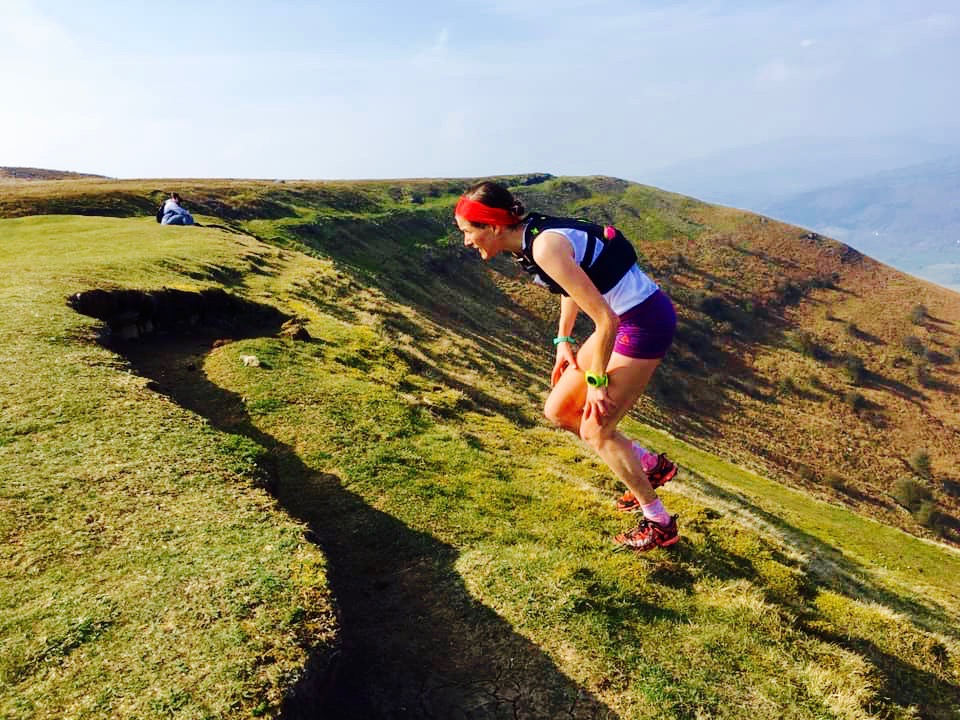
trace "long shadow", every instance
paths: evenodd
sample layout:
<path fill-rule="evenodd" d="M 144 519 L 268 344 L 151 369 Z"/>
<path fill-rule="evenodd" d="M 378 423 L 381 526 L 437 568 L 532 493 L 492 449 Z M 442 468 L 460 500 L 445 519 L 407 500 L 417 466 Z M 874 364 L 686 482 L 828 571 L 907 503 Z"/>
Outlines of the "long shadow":
<path fill-rule="evenodd" d="M 955 394 L 959 391 L 957 385 L 938 378 L 929 378 L 926 387 L 931 389 L 950 394 Z"/>
<path fill-rule="evenodd" d="M 453 566 L 459 551 L 369 505 L 362 497 L 346 488 L 337 476 L 311 469 L 292 448 L 256 427 L 240 395 L 212 383 L 199 369 L 197 358 L 210 349 L 210 336 L 181 337 L 124 347 L 126 357 L 137 371 L 152 380 L 154 389 L 208 420 L 217 430 L 246 436 L 268 450 L 272 459 L 272 492 L 286 510 L 309 525 L 311 538 L 322 547 L 330 563 L 329 579 L 341 613 L 342 645 L 336 678 L 326 689 L 318 686 L 324 678 L 311 678 L 312 687 L 301 684 L 289 698 L 281 714 L 289 719 L 468 718 L 482 719 L 549 718 L 616 718 L 614 711 L 562 673 L 536 645 L 514 632 L 507 622 L 471 597 Z"/>
<path fill-rule="evenodd" d="M 873 664 L 884 684 L 879 694 L 901 705 L 919 707 L 922 717 L 949 717 L 960 705 L 960 684 L 950 677 L 948 649 L 941 642 L 931 639 L 931 645 L 918 648 L 912 656 L 918 663 L 914 664 L 881 649 L 874 641 L 845 633 L 823 617 L 815 605 L 808 602 L 799 608 L 799 627 L 805 632 L 826 642 L 851 650 Z M 815 579 L 816 585 L 826 587 L 859 601 L 866 599 L 875 601 L 904 613 L 925 630 L 936 633 L 954 628 L 956 619 L 939 607 L 899 596 L 871 583 L 866 569 L 844 555 L 839 549 L 812 536 L 757 506 L 741 494 L 724 489 L 694 473 L 691 479 L 703 492 L 723 499 L 760 519 L 783 533 L 803 548 L 812 558 L 805 574 Z M 676 553 L 692 564 L 698 564 L 714 573 L 755 580 L 758 575 L 749 558 L 715 548 L 708 543 L 693 557 L 686 557 L 687 549 L 682 546 Z M 940 666 L 939 674 L 924 668 L 921 664 Z M 681 577 L 679 583 L 693 582 L 691 578 Z M 793 564 L 786 558 L 779 560 L 788 565 Z M 812 598 L 810 587 L 806 594 L 808 599 Z"/>
<path fill-rule="evenodd" d="M 891 379 L 870 371 L 866 371 L 863 386 L 887 391 L 899 397 L 904 400 L 917 404 L 926 399 L 923 393 L 899 381 Z"/>
<path fill-rule="evenodd" d="M 473 407 L 487 414 L 500 414 L 514 422 L 518 427 L 529 428 L 534 426 L 538 423 L 531 415 L 528 405 L 521 405 L 500 400 L 480 390 L 475 386 L 458 380 L 435 364 L 428 365 L 411 354 L 398 348 L 394 351 L 414 373 L 427 374 L 437 382 L 439 387 L 445 386 L 458 391 L 469 400 L 466 404 L 467 408 Z M 460 407 L 448 411 L 437 407 L 436 412 L 441 415 L 446 415 L 452 412 L 459 412 Z"/>
<path fill-rule="evenodd" d="M 930 362 L 936 365 L 943 366 L 949 366 L 953 363 L 955 359 L 953 356 L 937 351 L 928 351 L 927 357 Z M 947 374 L 956 375 L 958 374 L 954 371 L 943 369 L 941 370 Z"/>
<path fill-rule="evenodd" d="M 774 514 L 758 506 L 745 496 L 721 487 L 700 475 L 688 471 L 691 483 L 707 495 L 719 498 L 741 509 L 782 533 L 798 546 L 806 551 L 810 558 L 810 564 L 805 571 L 822 586 L 859 600 L 867 599 L 876 601 L 891 607 L 909 616 L 920 626 L 935 633 L 955 626 L 956 619 L 940 606 L 933 603 L 925 604 L 913 599 L 903 597 L 876 585 L 870 577 L 868 570 L 852 560 L 839 549 L 800 529 Z"/>
<path fill-rule="evenodd" d="M 872 641 L 829 631 L 816 624 L 804 624 L 805 630 L 827 642 L 852 651 L 866 658 L 880 670 L 885 686 L 878 692 L 881 696 L 894 698 L 898 704 L 916 707 L 921 718 L 941 718 L 956 717 L 955 713 L 960 706 L 960 687 L 931 672 L 906 663 L 901 659 L 884 651 Z M 943 645 L 931 647 L 931 652 L 943 669 L 945 675 L 948 671 L 948 652 Z"/>
<path fill-rule="evenodd" d="M 953 327 L 952 326 L 956 324 L 947 320 L 935 317 L 929 314 L 928 313 L 925 319 L 927 323 L 935 324 L 939 326 L 944 325 Z M 957 335 L 956 332 L 948 330 L 943 327 L 935 327 L 934 330 L 942 332 L 949 335 Z"/>
<path fill-rule="evenodd" d="M 854 325 L 851 325 L 849 331 L 851 337 L 875 345 L 881 345 L 885 344 L 882 339 Z"/>

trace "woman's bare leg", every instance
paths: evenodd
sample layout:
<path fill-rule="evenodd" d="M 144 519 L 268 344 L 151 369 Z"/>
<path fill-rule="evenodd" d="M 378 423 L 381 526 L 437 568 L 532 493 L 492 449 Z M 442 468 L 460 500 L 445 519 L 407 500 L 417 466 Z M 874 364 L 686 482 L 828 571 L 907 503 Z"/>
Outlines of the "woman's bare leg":
<path fill-rule="evenodd" d="M 660 359 L 637 359 L 613 353 L 608 364 L 607 373 L 610 380 L 608 391 L 614 405 L 613 410 L 599 422 L 595 417 L 584 419 L 582 413 L 586 397 L 586 387 L 583 371 L 569 368 L 561 377 L 546 400 L 544 411 L 546 417 L 560 427 L 575 433 L 588 442 L 610 468 L 644 505 L 654 502 L 656 495 L 649 483 L 631 441 L 616 429 L 619 422 L 629 411 L 644 392 L 655 370 L 660 363 Z M 579 367 L 589 367 L 596 345 L 593 334 L 580 349 L 577 359 Z"/>
<path fill-rule="evenodd" d="M 557 426 L 579 436 L 579 430 L 586 397 L 586 387 L 583 371 L 568 367 L 550 393 L 544 405 L 544 415 Z M 597 344 L 596 335 L 591 335 L 577 353 L 577 363 L 580 368 L 589 367 Z"/>
<path fill-rule="evenodd" d="M 661 359 L 635 359 L 614 353 L 608 366 L 607 373 L 610 380 L 608 391 L 614 405 L 612 412 L 598 421 L 596 417 L 582 418 L 579 430 L 580 436 L 591 446 L 618 477 L 644 505 L 654 502 L 657 497 L 648 480 L 632 441 L 616 429 L 617 425 L 641 397 Z"/>

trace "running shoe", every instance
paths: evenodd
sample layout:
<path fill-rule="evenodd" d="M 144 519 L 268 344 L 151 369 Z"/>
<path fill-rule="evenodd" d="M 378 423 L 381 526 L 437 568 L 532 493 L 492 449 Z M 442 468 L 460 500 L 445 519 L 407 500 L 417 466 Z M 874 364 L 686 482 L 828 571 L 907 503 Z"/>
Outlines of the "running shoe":
<path fill-rule="evenodd" d="M 678 471 L 678 466 L 667 458 L 666 453 L 662 453 L 657 456 L 657 465 L 646 474 L 652 488 L 656 489 L 662 486 L 674 478 Z M 617 509 L 622 512 L 634 512 L 640 510 L 640 502 L 631 491 L 627 490 L 616 502 Z"/>
<path fill-rule="evenodd" d="M 644 552 L 657 548 L 666 548 L 679 541 L 679 534 L 676 520 L 678 516 L 674 515 L 667 524 L 661 524 L 646 518 L 642 519 L 636 528 L 615 536 L 614 541 L 619 549 L 630 549 L 636 552 Z"/>
<path fill-rule="evenodd" d="M 630 490 L 626 490 L 622 496 L 617 499 L 616 504 L 617 510 L 621 512 L 627 513 L 639 511 L 641 509 L 641 505 L 638 499 Z"/>

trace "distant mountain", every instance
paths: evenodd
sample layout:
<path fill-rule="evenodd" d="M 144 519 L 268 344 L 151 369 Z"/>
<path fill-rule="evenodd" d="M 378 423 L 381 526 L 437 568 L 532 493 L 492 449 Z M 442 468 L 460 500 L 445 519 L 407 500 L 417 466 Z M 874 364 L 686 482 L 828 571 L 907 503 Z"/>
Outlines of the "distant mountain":
<path fill-rule="evenodd" d="M 22 167 L 6 167 L 0 166 L 0 178 L 7 178 L 19 180 L 50 180 L 65 179 L 88 178 L 105 178 L 108 176 L 84 173 L 36 168 Z"/>
<path fill-rule="evenodd" d="M 708 201 L 758 211 L 784 198 L 892 169 L 934 160 L 960 152 L 960 144 L 899 137 L 884 138 L 794 138 L 728 149 L 644 173 L 643 182 Z"/>
<path fill-rule="evenodd" d="M 960 289 L 960 154 L 817 189 L 767 204 L 759 208 L 768 215 L 809 228 L 842 241 L 871 256 L 905 271 L 956 289 Z"/>

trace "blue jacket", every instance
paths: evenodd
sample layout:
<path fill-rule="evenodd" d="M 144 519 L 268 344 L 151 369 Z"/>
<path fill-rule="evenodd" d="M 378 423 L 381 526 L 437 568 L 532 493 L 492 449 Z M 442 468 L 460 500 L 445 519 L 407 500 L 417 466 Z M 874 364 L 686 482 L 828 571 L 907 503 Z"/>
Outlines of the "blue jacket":
<path fill-rule="evenodd" d="M 175 200 L 171 198 L 164 202 L 162 215 L 161 224 L 166 225 L 192 225 L 194 222 L 192 215 L 186 210 Z"/>

